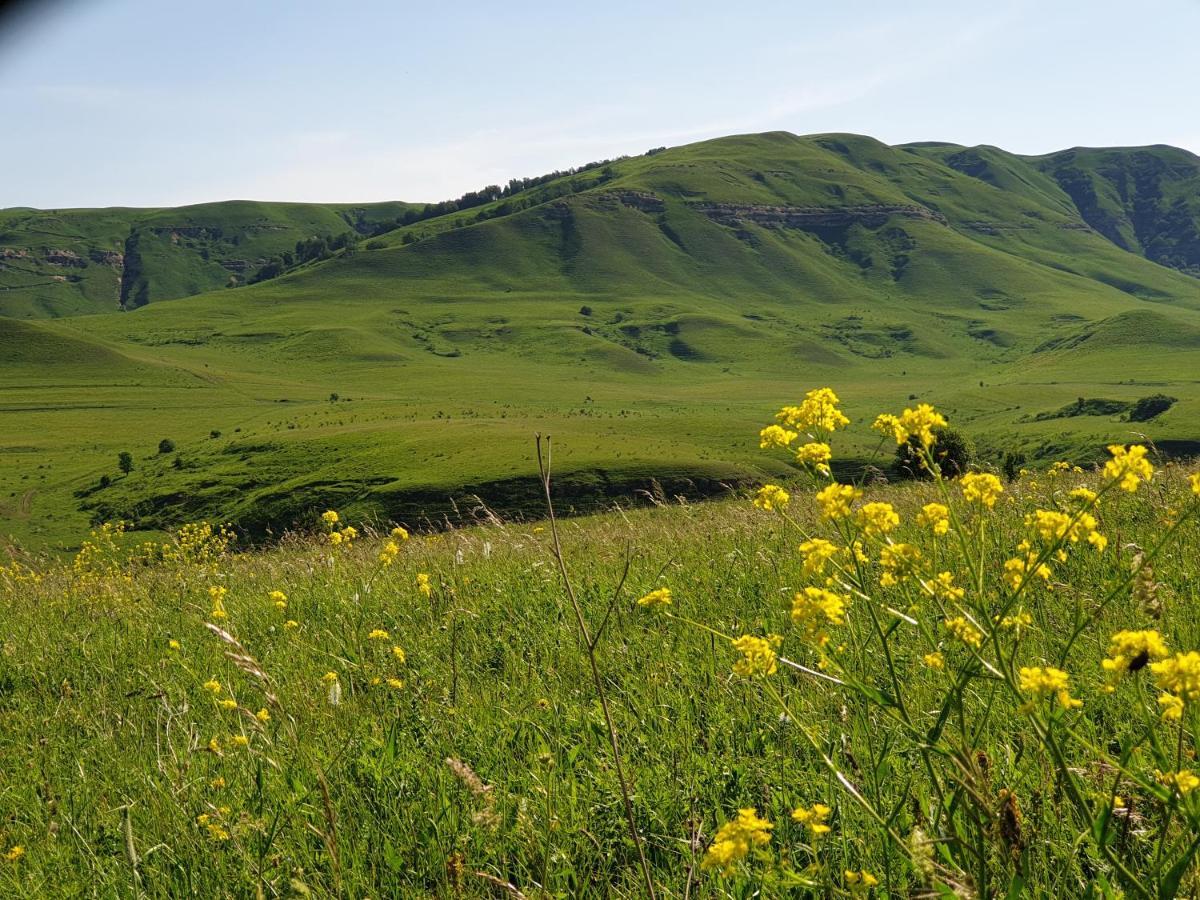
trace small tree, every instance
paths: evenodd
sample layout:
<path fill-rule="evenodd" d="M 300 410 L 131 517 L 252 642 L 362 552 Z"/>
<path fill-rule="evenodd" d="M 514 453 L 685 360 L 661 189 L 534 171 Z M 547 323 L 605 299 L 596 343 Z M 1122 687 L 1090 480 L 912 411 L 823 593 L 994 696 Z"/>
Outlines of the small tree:
<path fill-rule="evenodd" d="M 1016 479 L 1022 467 L 1026 464 L 1027 460 L 1025 453 L 1018 451 L 1006 451 L 1003 460 L 1003 471 L 1007 480 L 1011 482 Z"/>
<path fill-rule="evenodd" d="M 176 446 L 173 440 L 165 438 L 159 442 L 158 449 L 159 454 L 167 454 L 173 452 Z"/>
<path fill-rule="evenodd" d="M 975 448 L 973 442 L 964 434 L 956 429 L 948 427 L 940 429 L 936 432 L 936 442 L 932 448 L 933 460 L 939 467 L 944 477 L 956 477 L 966 472 L 970 464 L 975 459 Z M 909 440 L 896 448 L 896 465 L 900 473 L 908 477 L 919 478 L 931 477 L 925 458 L 921 451 L 919 440 L 916 436 L 910 436 Z"/>
<path fill-rule="evenodd" d="M 118 466 L 121 472 L 127 475 L 132 471 L 134 467 L 132 454 L 127 451 L 121 451 L 118 456 Z"/>

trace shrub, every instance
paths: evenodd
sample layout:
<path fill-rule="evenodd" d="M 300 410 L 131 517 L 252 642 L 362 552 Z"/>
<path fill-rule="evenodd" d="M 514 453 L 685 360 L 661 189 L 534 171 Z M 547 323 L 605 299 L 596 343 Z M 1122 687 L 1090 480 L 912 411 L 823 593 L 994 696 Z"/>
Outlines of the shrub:
<path fill-rule="evenodd" d="M 1135 402 L 1129 412 L 1128 419 L 1132 422 L 1143 422 L 1148 421 L 1168 410 L 1178 399 L 1162 394 L 1156 394 L 1139 399 Z"/>
<path fill-rule="evenodd" d="M 134 467 L 132 454 L 127 451 L 121 451 L 118 456 L 118 467 L 123 474 L 128 474 L 132 471 Z"/>
<path fill-rule="evenodd" d="M 944 477 L 956 477 L 966 472 L 976 456 L 976 450 L 973 441 L 960 430 L 949 427 L 936 430 L 937 440 L 933 450 L 934 458 Z M 920 445 L 915 436 L 897 447 L 896 456 L 896 467 L 903 476 L 914 478 L 926 478 L 931 477 L 927 464 L 920 452 Z"/>
<path fill-rule="evenodd" d="M 158 449 L 158 454 L 167 454 L 174 451 L 176 446 L 174 441 L 170 439 L 164 438 L 159 442 Z"/>

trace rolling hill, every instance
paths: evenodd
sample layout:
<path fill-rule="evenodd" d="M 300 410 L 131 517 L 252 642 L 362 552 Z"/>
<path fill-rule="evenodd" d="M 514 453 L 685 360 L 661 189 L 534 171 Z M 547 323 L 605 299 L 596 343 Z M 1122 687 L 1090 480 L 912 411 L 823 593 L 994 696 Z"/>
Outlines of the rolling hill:
<path fill-rule="evenodd" d="M 460 210 L 391 228 L 411 206 L 337 207 L 302 204 L 214 204 L 182 210 L 0 211 L 0 334 L 0 529 L 35 543 L 71 542 L 91 520 L 120 516 L 152 529 L 199 517 L 232 519 L 257 535 L 280 529 L 325 505 L 417 524 L 482 500 L 506 511 L 532 505 L 532 433 L 553 432 L 564 490 L 581 504 L 636 491 L 695 494 L 773 473 L 753 437 L 771 411 L 819 382 L 839 389 L 858 421 L 855 463 L 886 461 L 865 425 L 877 413 L 921 398 L 947 409 L 992 458 L 1018 448 L 1034 457 L 1092 458 L 1102 442 L 1138 431 L 1181 454 L 1200 448 L 1200 158 L 1168 147 L 1069 151 L 1040 157 L 930 143 L 892 147 L 863 136 L 770 133 L 719 139 L 597 165 Z M 299 241 L 350 230 L 373 238 L 250 286 L 225 288 L 238 259 L 255 271 Z M 1116 416 L 1048 415 L 1083 396 L 1129 402 L 1158 392 L 1178 401 L 1149 423 L 1121 423 Z M 127 281 L 131 245 L 140 261 L 137 288 L 124 288 L 105 252 L 122 253 Z M 114 471 L 117 451 L 134 451 L 136 466 L 127 477 Z M 51 271 L 68 280 L 17 285 Z M 176 452 L 156 453 L 161 438 L 174 440 Z M 89 265 L 65 265 L 67 251 Z"/>

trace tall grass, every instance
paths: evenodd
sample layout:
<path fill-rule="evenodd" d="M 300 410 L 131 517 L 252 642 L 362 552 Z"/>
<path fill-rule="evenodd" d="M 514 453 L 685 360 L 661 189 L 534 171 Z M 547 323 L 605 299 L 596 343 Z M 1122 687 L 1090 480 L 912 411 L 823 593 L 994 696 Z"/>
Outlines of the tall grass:
<path fill-rule="evenodd" d="M 1196 498 L 1182 470 L 1166 467 L 1128 494 L 1102 473 L 1033 473 L 1004 486 L 993 508 L 965 499 L 958 481 L 872 486 L 853 504 L 890 503 L 901 524 L 865 536 L 863 516 L 823 519 L 810 491 L 793 486 L 783 513 L 739 502 L 625 511 L 555 523 L 582 617 L 601 628 L 599 682 L 610 704 L 610 730 L 546 528 L 496 523 L 438 535 L 346 534 L 345 522 L 319 524 L 269 550 L 243 554 L 218 530 L 194 527 L 163 546 L 136 546 L 116 528 L 99 531 L 73 565 L 15 561 L 0 574 L 0 895 L 25 896 L 645 896 L 636 835 L 659 896 L 893 895 L 1190 896 L 1200 890 L 1194 859 L 1200 793 L 1174 774 L 1194 769 L 1195 706 L 1163 722 L 1158 672 L 1130 662 L 1119 679 L 1102 666 L 1115 631 L 1155 629 L 1174 655 L 1198 648 Z M 1037 510 L 1089 511 L 1108 548 L 1041 540 L 1025 517 Z M 810 586 L 848 597 L 841 616 L 791 621 L 795 595 Z M 879 561 L 886 543 L 918 546 L 922 560 L 883 588 Z M 1051 574 L 1012 584 L 1003 565 L 1025 538 Z M 819 573 L 796 545 L 820 536 L 842 549 L 860 539 L 865 558 L 839 553 Z M 1063 669 L 1075 708 L 1052 687 L 1037 695 L 1021 669 Z M 934 501 L 954 512 L 948 533 L 936 536 L 917 516 Z M 752 659 L 733 639 L 783 635 Z M 613 753 L 615 733 L 628 781 L 632 836 Z M 932 583 L 943 570 L 966 592 L 957 600 Z M 639 605 L 638 599 L 666 586 L 672 603 Z"/>

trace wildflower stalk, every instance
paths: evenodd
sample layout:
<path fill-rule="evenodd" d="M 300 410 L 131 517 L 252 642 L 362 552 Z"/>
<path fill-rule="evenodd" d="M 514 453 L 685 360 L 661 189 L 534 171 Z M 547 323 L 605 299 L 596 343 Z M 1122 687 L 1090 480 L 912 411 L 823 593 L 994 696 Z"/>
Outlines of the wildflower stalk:
<path fill-rule="evenodd" d="M 611 712 L 604 684 L 600 674 L 596 650 L 603 630 L 598 630 L 594 638 L 590 633 L 582 609 L 572 585 L 562 550 L 551 493 L 551 470 L 552 448 L 550 436 L 546 436 L 543 456 L 542 435 L 538 434 L 535 439 L 539 469 L 550 524 L 553 551 L 565 590 L 573 610 L 578 630 L 589 664 L 593 684 L 600 701 L 614 760 L 614 768 L 620 787 L 630 835 L 637 851 L 649 899 L 655 900 L 656 894 L 653 880 L 633 811 L 629 788 L 622 761 L 617 730 Z"/>

